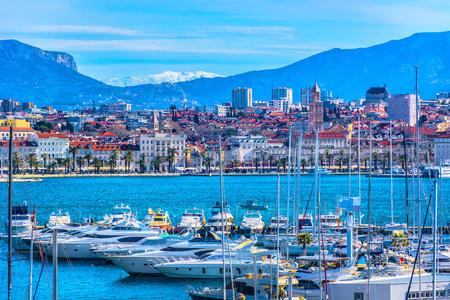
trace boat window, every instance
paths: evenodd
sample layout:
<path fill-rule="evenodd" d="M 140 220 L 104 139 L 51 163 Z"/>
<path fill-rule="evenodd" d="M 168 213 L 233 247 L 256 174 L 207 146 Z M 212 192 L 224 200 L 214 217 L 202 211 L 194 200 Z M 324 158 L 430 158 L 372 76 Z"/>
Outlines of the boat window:
<path fill-rule="evenodd" d="M 126 237 L 118 239 L 119 242 L 124 243 L 133 243 L 139 241 L 145 237 L 134 236 L 136 237 Z"/>
<path fill-rule="evenodd" d="M 163 251 L 171 251 L 176 252 L 189 251 L 193 250 L 190 248 L 186 248 L 174 247 L 168 246 L 170 247 L 166 247 L 160 250 Z"/>
<path fill-rule="evenodd" d="M 320 289 L 318 285 L 314 282 L 310 280 L 298 280 L 298 284 L 293 286 L 295 286 L 295 288 L 302 289 L 309 289 L 307 290 L 314 289 Z"/>
<path fill-rule="evenodd" d="M 165 222 L 164 217 L 156 217 L 155 216 L 154 221 L 164 222 L 164 220 Z"/>
<path fill-rule="evenodd" d="M 28 220 L 28 217 L 25 215 L 12 215 L 12 220 Z"/>
<path fill-rule="evenodd" d="M 260 218 L 260 215 L 258 214 L 248 214 L 244 216 L 247 218 Z"/>
<path fill-rule="evenodd" d="M 134 231 L 140 231 L 141 229 L 140 227 L 136 227 L 120 226 L 115 226 L 115 227 L 111 229 L 114 230 L 129 231 L 133 230 Z"/>
<path fill-rule="evenodd" d="M 354 293 L 354 300 L 364 300 L 364 293 L 358 292 L 356 293 Z"/>

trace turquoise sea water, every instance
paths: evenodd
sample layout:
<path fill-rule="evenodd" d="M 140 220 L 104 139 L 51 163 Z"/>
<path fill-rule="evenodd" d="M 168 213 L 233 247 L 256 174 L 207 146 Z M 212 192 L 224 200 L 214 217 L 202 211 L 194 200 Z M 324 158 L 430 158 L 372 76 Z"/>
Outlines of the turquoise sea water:
<path fill-rule="evenodd" d="M 38 223 L 45 223 L 51 212 L 60 209 L 69 212 L 73 221 L 90 217 L 100 219 L 106 214 L 111 213 L 113 206 L 122 202 L 130 206 L 142 219 L 150 208 L 167 210 L 172 217 L 172 221 L 179 221 L 181 215 L 185 209 L 195 207 L 203 209 L 207 218 L 212 205 L 220 199 L 219 177 L 181 176 L 183 177 L 131 177 L 73 178 L 44 178 L 43 182 L 31 183 L 18 183 L 14 185 L 14 202 L 25 201 L 36 205 Z M 79 261 L 67 262 L 59 261 L 59 299 L 187 299 L 185 284 L 199 286 L 220 285 L 220 281 L 182 280 L 169 279 L 164 277 L 131 277 L 113 265 L 104 264 L 103 262 Z M 233 214 L 239 223 L 243 212 L 238 205 L 248 199 L 254 199 L 261 203 L 269 204 L 270 210 L 262 213 L 267 223 L 275 206 L 277 191 L 277 176 L 225 176 L 225 196 Z M 390 178 L 372 178 L 372 206 L 373 222 L 380 225 L 390 222 Z M 323 213 L 334 212 L 338 196 L 348 196 L 348 176 L 329 175 L 322 177 L 320 189 Z M 14 255 L 14 299 L 25 299 L 27 290 L 29 261 L 26 256 Z M 393 178 L 395 222 L 406 222 L 405 197 L 405 178 Z M 36 299 L 51 299 L 51 280 L 52 274 L 50 261 L 43 273 Z M 6 263 L 6 244 L 0 241 L 0 299 L 5 299 L 7 278 Z M 300 186 L 301 208 L 305 208 L 312 188 L 313 176 L 302 176 Z M 443 213 L 444 222 L 450 221 L 447 211 L 447 196 L 450 191 L 450 179 L 443 179 L 442 189 L 443 205 L 440 209 Z M 363 215 L 367 215 L 368 178 L 361 176 L 361 191 Z M 3 225 L 7 214 L 7 185 L 3 183 L 0 187 L 0 192 L 3 199 L 0 211 Z M 286 176 L 282 176 L 281 181 L 282 190 L 281 209 L 284 215 L 286 210 L 287 188 Z M 426 207 L 426 201 L 429 197 L 430 180 L 422 180 L 422 207 Z M 358 176 L 351 176 L 351 196 L 358 196 Z M 35 288 L 42 262 L 35 262 L 33 275 Z M 292 175 L 290 189 L 291 199 L 296 189 Z M 414 205 L 410 205 L 411 220 Z M 409 188 L 411 198 L 411 182 Z M 310 209 L 314 200 L 312 197 Z"/>

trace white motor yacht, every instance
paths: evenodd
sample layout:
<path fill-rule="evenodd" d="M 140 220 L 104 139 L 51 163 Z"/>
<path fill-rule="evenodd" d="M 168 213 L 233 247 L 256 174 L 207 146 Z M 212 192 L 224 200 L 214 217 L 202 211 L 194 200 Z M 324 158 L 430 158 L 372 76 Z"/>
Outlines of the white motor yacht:
<path fill-rule="evenodd" d="M 12 207 L 12 241 L 12 248 L 18 251 L 29 250 L 29 246 L 28 246 L 22 241 L 23 236 L 29 235 L 31 233 L 31 229 L 34 224 L 34 215 L 29 213 L 29 208 L 27 202 L 22 203 Z M 0 238 L 7 242 L 8 236 L 7 234 L 0 234 Z M 6 229 L 8 226 L 8 222 L 6 222 Z"/>
<path fill-rule="evenodd" d="M 234 224 L 233 217 L 231 213 L 230 212 L 230 207 L 227 205 L 225 205 L 225 212 L 222 212 L 222 210 L 221 206 L 218 201 L 212 208 L 211 214 L 206 225 L 213 228 L 216 232 L 221 232 L 222 230 L 222 223 L 223 223 L 225 231 L 225 232 L 229 232 L 233 230 Z"/>
<path fill-rule="evenodd" d="M 62 211 L 60 210 L 56 213 L 52 212 L 50 216 L 49 220 L 47 224 L 47 227 L 51 227 L 58 226 L 62 225 L 66 223 L 71 223 L 71 221 L 70 216 L 68 212 L 62 213 Z"/>
<path fill-rule="evenodd" d="M 258 212 L 246 212 L 243 217 L 243 219 L 240 226 L 240 232 L 243 233 L 260 233 L 263 231 L 264 227 L 264 222 L 262 221 L 262 217 L 260 213 Z"/>
<path fill-rule="evenodd" d="M 176 228 L 175 230 L 176 232 L 180 232 L 186 229 L 188 230 L 191 229 L 197 229 L 201 227 L 206 223 L 203 210 L 194 207 L 194 208 L 186 210 L 183 214 L 180 222 Z"/>
<path fill-rule="evenodd" d="M 198 257 L 211 252 L 222 247 L 221 238 L 216 234 L 212 232 L 208 232 L 204 237 L 196 237 L 186 241 L 173 244 L 163 248 L 158 251 L 148 252 L 131 255 L 127 255 L 109 256 L 110 259 L 118 266 L 131 275 L 148 275 L 161 274 L 154 266 L 159 263 L 168 262 L 175 260 L 186 259 Z M 230 241 L 230 247 L 236 246 L 236 243 Z"/>
<path fill-rule="evenodd" d="M 181 259 L 171 262 L 165 262 L 155 265 L 156 269 L 165 275 L 172 278 L 201 278 L 216 279 L 223 278 L 224 274 L 228 278 L 235 278 L 251 272 L 256 268 L 259 273 L 270 272 L 270 265 L 276 264 L 276 261 L 267 259 L 267 256 L 273 257 L 273 251 L 253 249 L 248 249 L 254 245 L 251 241 L 246 241 L 241 244 L 233 248 L 230 252 L 226 251 L 224 256 L 221 248 L 197 258 L 185 260 Z M 225 272 L 223 268 L 225 260 Z M 256 262 L 254 262 L 254 257 L 256 257 Z"/>
<path fill-rule="evenodd" d="M 83 259 L 97 259 L 98 257 L 91 250 L 99 245 L 123 243 L 135 243 L 147 237 L 154 236 L 158 236 L 160 233 L 159 229 L 154 229 L 146 227 L 144 224 L 134 221 L 125 221 L 109 229 L 103 229 L 100 227 L 93 231 L 89 231 L 78 237 L 66 239 L 62 241 L 58 240 L 58 258 Z M 45 243 L 42 243 L 44 247 L 48 247 L 48 255 L 53 256 L 53 243 L 52 239 Z"/>

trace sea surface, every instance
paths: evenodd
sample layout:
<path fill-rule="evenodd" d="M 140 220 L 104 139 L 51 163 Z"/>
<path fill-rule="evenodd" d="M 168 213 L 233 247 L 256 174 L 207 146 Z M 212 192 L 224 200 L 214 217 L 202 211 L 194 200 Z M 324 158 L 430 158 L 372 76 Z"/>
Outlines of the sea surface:
<path fill-rule="evenodd" d="M 67 211 L 75 222 L 89 218 L 100 220 L 106 214 L 111 214 L 113 206 L 122 203 L 130 206 L 139 219 L 144 218 L 149 208 L 168 211 L 174 223 L 178 222 L 184 210 L 194 207 L 203 209 L 207 218 L 212 207 L 220 198 L 220 178 L 216 176 L 182 176 L 178 177 L 116 177 L 44 178 L 42 182 L 14 183 L 13 196 L 14 203 L 25 201 L 36 206 L 37 219 L 40 224 L 44 225 L 52 212 Z M 60 261 L 58 267 L 58 293 L 59 299 L 188 299 L 186 292 L 186 285 L 198 286 L 220 286 L 220 280 L 180 280 L 161 277 L 141 277 L 129 276 L 118 267 L 99 261 Z M 244 211 L 238 206 L 249 198 L 269 206 L 269 210 L 262 212 L 266 225 L 275 210 L 277 198 L 277 176 L 224 176 L 225 198 L 237 223 L 241 221 Z M 291 176 L 289 185 L 287 176 L 280 176 L 281 214 L 286 215 L 288 186 L 291 210 L 293 206 L 293 198 L 300 188 L 300 212 L 305 209 L 309 200 L 309 213 L 314 206 L 313 176 L 301 176 L 300 184 L 296 184 L 296 178 Z M 391 182 L 389 178 L 371 178 L 372 223 L 383 225 L 391 221 Z M 320 198 L 322 213 L 335 212 L 337 199 L 349 195 L 349 177 L 341 175 L 329 175 L 321 177 L 320 188 Z M 26 299 L 27 295 L 30 262 L 27 254 L 13 254 L 13 299 Z M 41 277 L 35 299 L 51 299 L 52 287 L 52 270 L 51 261 L 46 263 L 43 269 L 41 260 L 35 260 L 33 268 L 33 294 L 40 275 Z M 406 222 L 405 178 L 393 178 L 393 213 L 395 222 Z M 368 178 L 362 175 L 359 186 L 359 176 L 351 176 L 351 196 L 355 197 L 361 194 L 362 218 L 366 223 L 368 195 Z M 440 219 L 445 224 L 450 221 L 447 205 L 447 196 L 450 192 L 450 179 L 443 179 L 439 184 L 443 191 L 438 196 Z M 6 243 L 0 241 L 0 299 L 6 299 L 7 284 Z M 421 196 L 422 218 L 425 214 L 433 181 L 424 178 L 421 183 Z M 7 184 L 0 183 L 0 194 L 3 199 L 0 209 L 3 232 L 7 213 Z M 416 214 L 417 203 L 410 203 L 410 224 Z M 409 198 L 412 198 L 411 180 L 408 181 Z"/>

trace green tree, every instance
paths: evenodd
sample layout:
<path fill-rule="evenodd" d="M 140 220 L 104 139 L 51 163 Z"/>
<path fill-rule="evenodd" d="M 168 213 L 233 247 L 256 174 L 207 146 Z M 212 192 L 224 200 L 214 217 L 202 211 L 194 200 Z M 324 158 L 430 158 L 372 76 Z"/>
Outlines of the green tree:
<path fill-rule="evenodd" d="M 325 156 L 328 162 L 328 168 L 331 169 L 331 161 L 333 156 L 328 148 L 327 150 L 326 148 L 325 152 Z"/>
<path fill-rule="evenodd" d="M 194 119 L 194 123 L 199 124 L 200 124 L 200 120 L 199 119 L 198 114 L 195 114 Z"/>
<path fill-rule="evenodd" d="M 297 242 L 300 246 L 300 243 L 303 247 L 303 256 L 306 256 L 306 247 L 307 245 L 311 245 L 312 239 L 311 235 L 310 234 L 305 232 L 306 233 L 301 233 L 297 235 Z"/>
<path fill-rule="evenodd" d="M 86 153 L 84 157 L 84 158 L 87 163 L 87 164 L 88 169 L 91 164 L 91 162 L 94 158 L 92 154 L 90 153 Z"/>
<path fill-rule="evenodd" d="M 125 168 L 130 172 L 131 167 L 131 163 L 135 162 L 134 161 L 135 155 L 132 151 L 127 151 L 122 158 L 125 163 Z"/>
<path fill-rule="evenodd" d="M 156 156 L 151 162 L 152 168 L 153 166 L 154 173 L 155 173 L 159 172 L 160 174 L 160 167 L 161 165 L 164 160 L 164 158 L 160 156 Z"/>
<path fill-rule="evenodd" d="M 372 158 L 374 161 L 374 168 L 375 170 L 378 166 L 378 161 L 380 160 L 380 156 L 378 152 L 377 153 L 376 151 L 372 153 Z M 372 167 L 370 166 L 369 166 L 370 168 Z"/>
<path fill-rule="evenodd" d="M 138 162 L 140 169 L 140 173 L 144 173 L 144 169 L 146 162 L 147 155 L 145 153 L 141 153 L 140 157 L 138 161 Z"/>
<path fill-rule="evenodd" d="M 70 146 L 69 150 L 69 154 L 71 154 L 73 158 L 72 160 L 73 164 L 73 172 L 75 172 L 76 166 L 75 167 L 76 161 L 76 156 L 79 152 L 80 151 L 78 147 L 72 146 Z"/>
<path fill-rule="evenodd" d="M 265 161 L 267 158 L 267 154 L 263 152 L 264 153 L 261 153 L 262 169 L 263 173 L 265 171 L 264 168 Z"/>
<path fill-rule="evenodd" d="M 253 160 L 253 161 L 255 164 L 255 172 L 258 172 L 258 167 L 261 160 L 257 157 L 256 156 Z"/>
<path fill-rule="evenodd" d="M 79 173 L 83 172 L 82 171 L 82 166 L 85 162 L 85 158 L 81 156 L 80 156 L 76 158 L 76 161 L 78 165 L 79 169 Z"/>
<path fill-rule="evenodd" d="M 103 160 L 99 159 L 95 157 L 96 158 L 93 158 L 92 164 L 94 167 L 96 173 L 98 174 L 100 172 L 100 168 L 103 167 L 103 162 L 104 164 Z"/>
<path fill-rule="evenodd" d="M 69 157 L 65 157 L 63 161 L 65 169 L 65 172 L 68 173 L 70 169 L 70 165 L 72 164 L 72 159 Z"/>
<path fill-rule="evenodd" d="M 345 160 L 344 161 L 345 150 L 341 149 L 339 152 L 340 157 L 339 160 L 339 164 L 340 172 L 342 172 L 342 164 Z"/>
<path fill-rule="evenodd" d="M 14 151 L 13 162 L 13 173 L 15 173 L 15 174 L 19 173 L 21 167 L 23 167 L 23 163 L 24 164 L 22 160 L 16 151 L 15 153 Z"/>
<path fill-rule="evenodd" d="M 55 168 L 57 167 L 57 163 L 53 161 L 54 162 L 50 162 L 47 167 L 49 169 L 47 170 L 52 170 L 53 175 L 55 172 Z"/>
<path fill-rule="evenodd" d="M 268 159 L 269 161 L 269 172 L 273 171 L 272 170 L 272 162 L 274 161 L 274 157 L 273 155 L 269 155 Z"/>
<path fill-rule="evenodd" d="M 209 173 L 211 172 L 211 165 L 213 161 L 213 158 L 208 156 L 208 157 L 205 158 L 205 160 L 206 172 Z"/>
<path fill-rule="evenodd" d="M 32 128 L 36 131 L 43 132 L 53 130 L 53 128 L 54 128 L 52 124 L 47 122 L 43 120 L 41 121 L 36 122 L 36 125 Z"/>
<path fill-rule="evenodd" d="M 45 153 L 41 155 L 42 158 L 44 162 L 43 167 L 46 168 L 47 168 L 47 161 L 49 157 L 47 153 Z"/>

